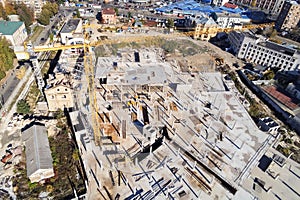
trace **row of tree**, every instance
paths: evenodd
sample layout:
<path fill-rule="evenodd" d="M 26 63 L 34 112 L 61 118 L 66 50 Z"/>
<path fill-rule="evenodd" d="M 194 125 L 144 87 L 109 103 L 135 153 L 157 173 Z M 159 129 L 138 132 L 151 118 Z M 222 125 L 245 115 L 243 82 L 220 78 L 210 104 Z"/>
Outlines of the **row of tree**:
<path fill-rule="evenodd" d="M 19 15 L 21 22 L 22 20 L 25 24 L 25 25 L 27 32 L 30 32 L 30 25 L 33 23 L 34 19 L 34 12 L 32 8 L 27 7 L 24 3 L 18 4 L 14 4 L 7 2 L 5 4 L 5 9 L 0 3 L 0 18 L 2 18 L 6 20 L 8 15 Z"/>
<path fill-rule="evenodd" d="M 15 56 L 13 49 L 10 48 L 11 44 L 4 37 L 0 37 L 0 80 L 4 78 L 6 74 L 7 71 L 13 67 L 13 63 Z"/>
<path fill-rule="evenodd" d="M 48 25 L 50 22 L 50 18 L 54 16 L 56 13 L 57 15 L 58 9 L 58 4 L 56 3 L 47 2 L 42 8 L 42 11 L 38 19 L 37 19 L 40 24 L 44 25 Z"/>

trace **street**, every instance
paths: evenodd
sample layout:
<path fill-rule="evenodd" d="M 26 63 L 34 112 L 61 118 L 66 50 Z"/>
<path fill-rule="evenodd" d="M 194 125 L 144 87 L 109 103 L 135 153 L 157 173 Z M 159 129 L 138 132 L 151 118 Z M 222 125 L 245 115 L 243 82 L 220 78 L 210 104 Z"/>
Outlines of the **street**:
<path fill-rule="evenodd" d="M 1 97 L 0 102 L 1 100 L 1 105 L 5 104 L 12 93 L 14 89 L 16 86 L 20 81 L 16 76 L 15 70 L 12 71 L 10 75 L 4 83 L 4 84 L 1 85 L 0 93 Z"/>

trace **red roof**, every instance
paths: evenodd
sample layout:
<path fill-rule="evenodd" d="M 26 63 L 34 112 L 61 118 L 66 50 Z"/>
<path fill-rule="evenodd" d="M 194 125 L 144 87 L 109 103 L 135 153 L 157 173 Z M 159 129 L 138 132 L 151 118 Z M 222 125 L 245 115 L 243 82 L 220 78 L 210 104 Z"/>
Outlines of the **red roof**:
<path fill-rule="evenodd" d="M 115 15 L 116 14 L 114 9 L 112 8 L 106 8 L 102 9 L 102 14 L 107 15 Z"/>
<path fill-rule="evenodd" d="M 284 105 L 288 107 L 289 109 L 294 110 L 299 107 L 298 106 L 298 105 L 293 102 L 293 99 L 280 92 L 273 86 L 265 86 L 267 87 L 263 87 L 263 91 L 264 90 L 275 99 L 280 102 Z"/>
<path fill-rule="evenodd" d="M 238 6 L 234 4 L 229 3 L 225 3 L 224 6 L 225 7 L 234 9 L 238 8 Z"/>
<path fill-rule="evenodd" d="M 1 162 L 6 163 L 14 156 L 11 154 L 6 154 L 6 155 L 2 157 Z"/>
<path fill-rule="evenodd" d="M 146 22 L 145 20 L 144 26 L 152 27 L 156 27 L 157 26 L 157 22 L 156 21 L 152 21 L 148 20 Z"/>

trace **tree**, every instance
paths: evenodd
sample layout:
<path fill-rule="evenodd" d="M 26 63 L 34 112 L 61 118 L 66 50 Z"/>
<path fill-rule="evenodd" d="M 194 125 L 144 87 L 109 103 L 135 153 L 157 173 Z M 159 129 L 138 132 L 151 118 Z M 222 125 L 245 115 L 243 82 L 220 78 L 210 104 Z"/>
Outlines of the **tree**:
<path fill-rule="evenodd" d="M 32 9 L 28 7 L 23 3 L 21 4 L 16 4 L 15 7 L 17 13 L 20 17 L 20 20 L 24 22 L 26 29 L 29 34 L 30 31 L 30 24 L 31 26 L 34 20 L 34 13 L 33 9 Z"/>
<path fill-rule="evenodd" d="M 26 100 L 22 99 L 19 101 L 18 100 L 17 107 L 17 112 L 21 114 L 26 114 L 30 113 L 30 107 L 28 103 L 27 104 Z"/>
<path fill-rule="evenodd" d="M 13 49 L 10 48 L 11 45 L 10 42 L 3 37 L 0 37 L 0 80 L 5 77 L 7 71 L 13 68 L 13 63 L 15 56 Z"/>
<path fill-rule="evenodd" d="M 79 18 L 80 18 L 80 13 L 78 9 L 76 9 L 76 17 Z"/>
<path fill-rule="evenodd" d="M 52 43 L 54 39 L 54 34 L 52 33 L 51 32 L 49 36 L 50 40 L 50 43 Z"/>
<path fill-rule="evenodd" d="M 277 30 L 275 29 L 273 29 L 270 35 L 271 38 L 273 38 L 277 36 Z"/>
<path fill-rule="evenodd" d="M 42 11 L 38 19 L 37 19 L 40 24 L 44 25 L 48 25 L 50 22 L 50 18 L 54 16 L 56 13 L 57 15 L 58 9 L 58 5 L 56 3 L 52 3 L 48 2 L 43 6 Z"/>
<path fill-rule="evenodd" d="M 116 15 L 119 16 L 119 13 L 118 8 L 114 8 Z"/>
<path fill-rule="evenodd" d="M 132 13 L 130 12 L 128 12 L 127 15 L 129 19 L 132 17 Z"/>
<path fill-rule="evenodd" d="M 168 26 L 170 28 L 174 27 L 174 20 L 170 18 L 167 20 Z"/>
<path fill-rule="evenodd" d="M 16 14 L 16 10 L 13 4 L 12 4 L 8 2 L 6 2 L 5 5 L 5 10 L 7 15 L 11 15 Z"/>
<path fill-rule="evenodd" d="M 257 2 L 255 1 L 257 0 L 252 0 L 251 5 L 251 7 L 256 7 Z"/>
<path fill-rule="evenodd" d="M 26 72 L 26 68 L 27 67 L 24 66 L 20 67 L 20 68 L 16 73 L 16 77 L 20 80 L 23 78 Z"/>
<path fill-rule="evenodd" d="M 1 3 L 0 4 L 0 18 L 5 19 L 3 20 L 7 19 L 7 16 L 6 11 Z"/>

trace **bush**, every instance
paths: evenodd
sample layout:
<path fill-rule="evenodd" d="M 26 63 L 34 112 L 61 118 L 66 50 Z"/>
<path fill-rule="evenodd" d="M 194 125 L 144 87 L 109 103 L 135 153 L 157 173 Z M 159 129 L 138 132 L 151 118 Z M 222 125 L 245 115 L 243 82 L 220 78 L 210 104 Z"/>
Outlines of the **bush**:
<path fill-rule="evenodd" d="M 17 113 L 22 114 L 29 114 L 30 112 L 30 107 L 26 100 L 23 99 L 21 100 L 17 103 Z"/>

